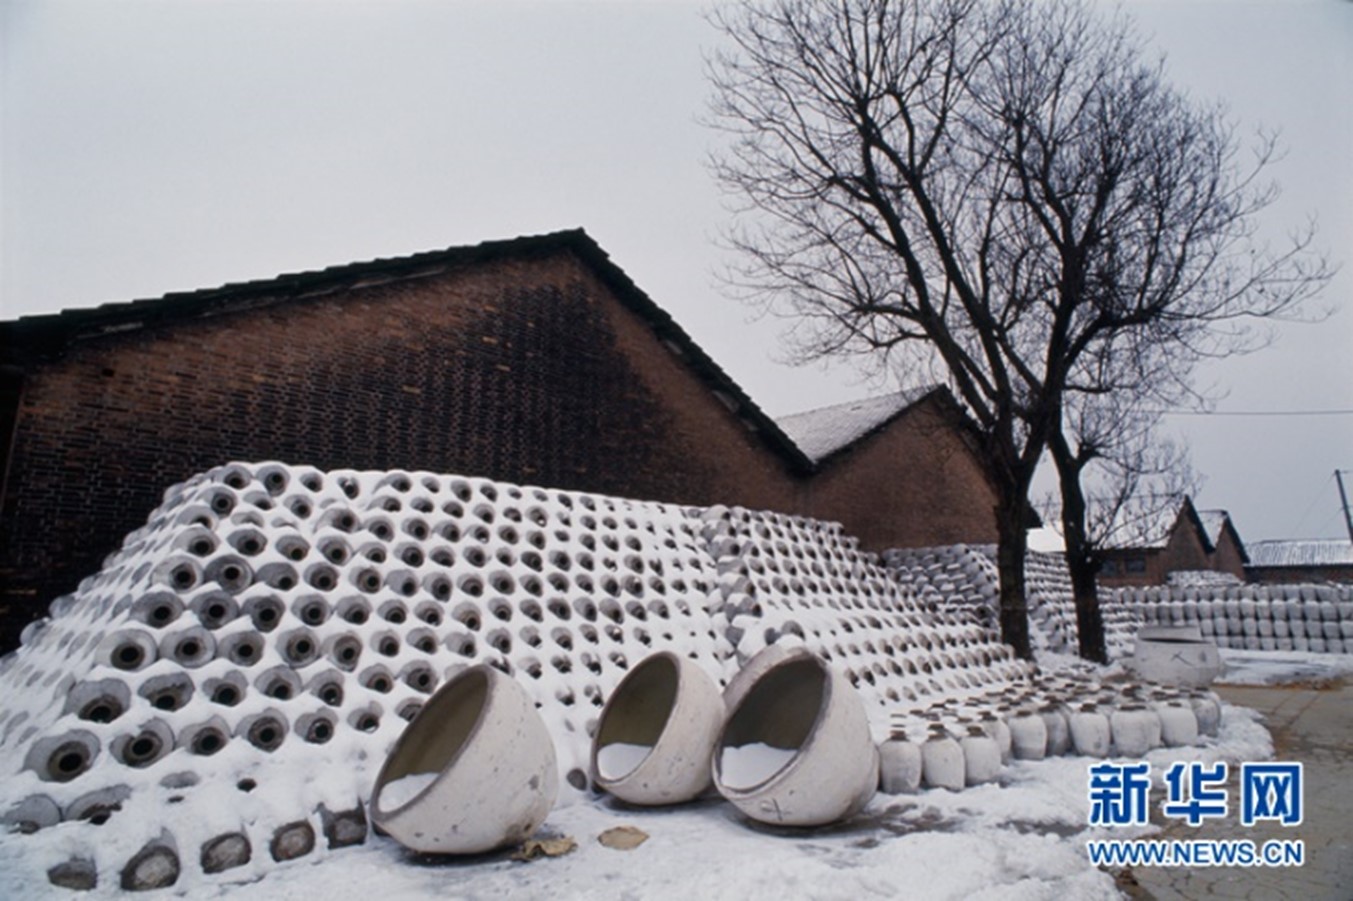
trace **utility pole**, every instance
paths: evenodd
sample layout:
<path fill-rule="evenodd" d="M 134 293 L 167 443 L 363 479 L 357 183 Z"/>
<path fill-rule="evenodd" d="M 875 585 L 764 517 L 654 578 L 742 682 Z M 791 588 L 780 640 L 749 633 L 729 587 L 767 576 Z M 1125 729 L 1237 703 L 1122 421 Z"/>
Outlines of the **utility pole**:
<path fill-rule="evenodd" d="M 1342 478 L 1342 472 L 1336 468 L 1335 476 L 1339 491 L 1347 529 L 1349 534 L 1350 543 L 1353 543 L 1353 517 L 1350 513 L 1349 501 Z"/>

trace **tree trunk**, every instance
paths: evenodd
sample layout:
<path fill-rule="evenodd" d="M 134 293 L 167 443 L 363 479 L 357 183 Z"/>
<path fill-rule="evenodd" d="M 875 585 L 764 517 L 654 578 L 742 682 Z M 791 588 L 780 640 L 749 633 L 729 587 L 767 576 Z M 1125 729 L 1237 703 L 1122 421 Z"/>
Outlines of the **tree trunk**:
<path fill-rule="evenodd" d="M 1102 616 L 1097 594 L 1097 564 L 1093 559 L 1071 568 L 1072 587 L 1077 619 L 1079 656 L 1084 659 L 1101 664 L 1108 664 L 1108 657 Z"/>
<path fill-rule="evenodd" d="M 996 510 L 998 534 L 997 565 L 999 577 L 999 619 L 1002 641 L 1012 646 L 1017 656 L 1026 660 L 1033 659 L 1029 636 L 1027 604 L 1025 586 L 1025 561 L 1027 545 L 1026 530 L 1031 510 L 1025 492 L 1010 492 L 1014 497 L 1003 498 L 998 504 Z"/>
<path fill-rule="evenodd" d="M 1099 561 L 1087 537 L 1086 526 L 1087 505 L 1080 479 L 1081 469 L 1072 456 L 1064 436 L 1058 433 L 1048 443 L 1058 473 L 1061 498 L 1061 514 L 1066 561 L 1070 575 L 1076 615 L 1079 657 L 1101 664 L 1108 663 L 1103 621 L 1097 594 L 1097 576 Z"/>

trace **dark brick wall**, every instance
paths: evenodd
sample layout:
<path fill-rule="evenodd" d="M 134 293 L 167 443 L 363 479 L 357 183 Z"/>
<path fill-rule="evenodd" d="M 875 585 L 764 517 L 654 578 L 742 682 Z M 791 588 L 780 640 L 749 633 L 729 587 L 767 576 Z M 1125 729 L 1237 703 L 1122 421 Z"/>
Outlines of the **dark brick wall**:
<path fill-rule="evenodd" d="M 1353 584 L 1353 563 L 1344 565 L 1312 566 L 1246 567 L 1246 573 L 1249 581 L 1270 584 L 1338 583 Z"/>
<path fill-rule="evenodd" d="M 489 262 L 431 277 L 361 287 L 259 309 L 76 342 L 61 360 L 29 370 L 22 385 L 0 526 L 0 612 L 3 648 L 15 646 L 18 631 L 57 595 L 73 590 L 157 505 L 165 487 L 228 460 L 281 460 L 326 468 L 422 469 L 686 503 L 729 501 L 769 507 L 789 496 L 792 480 L 784 464 L 722 407 L 694 373 L 680 361 L 574 257 L 561 253 L 546 259 Z"/>
<path fill-rule="evenodd" d="M 785 458 L 716 397 L 709 384 L 613 293 L 591 265 L 564 249 L 547 254 L 482 260 L 422 274 L 315 287 L 280 304 L 252 294 L 249 309 L 77 340 L 59 358 L 28 366 L 23 376 L 0 518 L 0 651 L 15 646 L 21 627 L 90 574 L 159 503 L 164 488 L 229 460 L 302 462 L 324 469 L 422 469 L 679 503 L 724 503 L 820 515 L 841 521 L 873 546 L 989 539 L 991 502 L 951 447 L 929 434 L 903 435 L 919 417 L 899 419 L 875 449 L 840 461 L 813 495 Z M 982 495 L 948 520 L 937 508 L 976 490 Z"/>
<path fill-rule="evenodd" d="M 1166 582 L 1169 573 L 1183 571 L 1199 571 L 1211 568 L 1210 554 L 1197 530 L 1187 523 L 1179 522 L 1171 533 L 1165 547 L 1161 553 L 1153 562 L 1157 569 L 1153 574 L 1157 584 Z"/>
<path fill-rule="evenodd" d="M 1229 530 L 1223 530 L 1214 550 L 1209 556 L 1209 568 L 1213 570 L 1233 576 L 1242 581 L 1246 579 L 1244 560 L 1241 549 L 1232 537 Z"/>

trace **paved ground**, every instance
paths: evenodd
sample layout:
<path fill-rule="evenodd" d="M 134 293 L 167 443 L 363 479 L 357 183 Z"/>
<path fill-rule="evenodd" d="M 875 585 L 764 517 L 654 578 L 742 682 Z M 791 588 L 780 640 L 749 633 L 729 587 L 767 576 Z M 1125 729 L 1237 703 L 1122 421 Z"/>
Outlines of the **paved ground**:
<path fill-rule="evenodd" d="M 1124 875 L 1120 883 L 1129 897 L 1141 901 L 1224 899 L 1314 901 L 1350 901 L 1353 897 L 1353 685 L 1342 679 L 1288 686 L 1215 686 L 1226 701 L 1261 711 L 1274 738 L 1276 760 L 1304 762 L 1304 822 L 1296 828 L 1264 823 L 1250 829 L 1240 827 L 1235 817 L 1194 828 L 1172 822 L 1164 837 L 1209 839 L 1249 838 L 1260 844 L 1269 838 L 1301 838 L 1306 846 L 1306 864 L 1299 868 L 1228 867 L 1206 868 L 1143 868 Z"/>

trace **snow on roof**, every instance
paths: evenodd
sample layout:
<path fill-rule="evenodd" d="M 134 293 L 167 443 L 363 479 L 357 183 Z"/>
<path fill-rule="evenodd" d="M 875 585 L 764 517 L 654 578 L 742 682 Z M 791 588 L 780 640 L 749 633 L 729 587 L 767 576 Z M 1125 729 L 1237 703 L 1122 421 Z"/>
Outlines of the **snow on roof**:
<path fill-rule="evenodd" d="M 936 386 L 931 385 L 802 412 L 777 419 L 775 424 L 816 464 L 854 443 L 884 425 L 905 410 L 936 390 Z"/>
<path fill-rule="evenodd" d="M 1166 546 L 1180 513 L 1180 508 L 1173 506 L 1162 506 L 1147 509 L 1135 508 L 1120 513 L 1106 541 L 1106 548 L 1114 550 L 1142 550 L 1161 549 Z"/>
<path fill-rule="evenodd" d="M 1269 540 L 1253 542 L 1248 546 L 1250 565 L 1258 567 L 1285 567 L 1310 566 L 1353 565 L 1353 542 L 1343 539 L 1309 539 L 1305 540 Z"/>
<path fill-rule="evenodd" d="M 1208 539 L 1215 548 L 1219 543 L 1222 534 L 1225 528 L 1229 515 L 1225 510 L 1217 509 L 1213 510 L 1198 510 L 1198 515 Z"/>
<path fill-rule="evenodd" d="M 1065 553 L 1065 541 L 1058 529 L 1050 525 L 1045 525 L 1035 529 L 1031 529 L 1027 531 L 1028 551 L 1044 553 Z"/>
<path fill-rule="evenodd" d="M 1216 550 L 1221 536 L 1229 524 L 1238 545 L 1242 543 L 1226 510 L 1197 511 L 1188 495 L 1177 505 L 1163 505 L 1151 506 L 1129 505 L 1129 509 L 1121 513 L 1105 546 L 1113 550 L 1158 550 L 1167 547 L 1179 522 L 1191 523 L 1206 551 L 1211 552 Z M 1247 558 L 1247 550 L 1242 544 L 1240 548 L 1243 557 Z"/>

